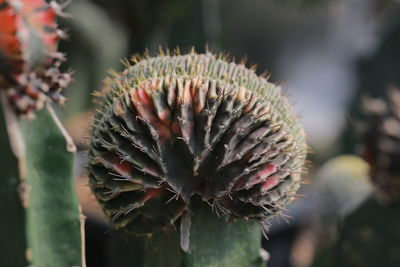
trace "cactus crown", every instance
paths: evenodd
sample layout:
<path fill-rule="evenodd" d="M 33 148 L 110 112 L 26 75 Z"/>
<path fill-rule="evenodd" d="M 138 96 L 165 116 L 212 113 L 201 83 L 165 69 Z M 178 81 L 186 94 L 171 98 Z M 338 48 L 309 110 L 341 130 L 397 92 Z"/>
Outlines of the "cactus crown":
<path fill-rule="evenodd" d="M 305 160 L 306 148 L 304 133 L 280 89 L 241 64 L 226 61 L 223 57 L 210 54 L 197 54 L 193 52 L 185 55 L 163 55 L 142 59 L 134 58 L 135 65 L 129 66 L 121 73 L 115 73 L 114 77 L 109 79 L 109 89 L 102 97 L 103 101 L 96 115 L 92 133 L 89 168 L 91 188 L 107 215 L 111 217 L 115 225 L 137 234 L 146 234 L 174 223 L 190 206 L 190 200 L 193 195 L 198 195 L 218 212 L 236 217 L 263 221 L 280 210 L 288 202 L 293 199 L 300 182 L 300 173 Z"/>
<path fill-rule="evenodd" d="M 48 101 L 53 101 L 59 104 L 64 104 L 65 98 L 60 94 L 61 90 L 67 86 L 71 79 L 70 73 L 64 73 L 60 72 L 59 67 L 64 60 L 65 62 L 65 56 L 61 53 L 57 52 L 57 46 L 59 39 L 65 37 L 65 33 L 59 29 L 56 20 L 58 16 L 66 16 L 62 11 L 62 7 L 52 0 L 49 4 L 44 0 L 0 0 L 0 89 L 6 89 L 9 100 L 17 113 L 33 116 L 35 110 L 41 109 Z"/>

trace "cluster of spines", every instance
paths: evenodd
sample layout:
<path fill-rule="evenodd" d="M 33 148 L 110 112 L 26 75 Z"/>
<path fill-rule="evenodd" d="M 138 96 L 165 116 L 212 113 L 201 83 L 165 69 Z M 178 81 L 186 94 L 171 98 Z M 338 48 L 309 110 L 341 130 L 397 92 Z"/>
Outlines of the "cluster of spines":
<path fill-rule="evenodd" d="M 262 220 L 281 211 L 284 205 L 293 199 L 300 183 L 300 172 L 306 153 L 304 134 L 292 113 L 286 99 L 281 95 L 280 88 L 273 85 L 244 66 L 228 62 L 211 54 L 191 54 L 185 55 L 168 55 L 140 60 L 110 81 L 111 90 L 105 95 L 103 106 L 99 111 L 94 125 L 90 167 L 91 187 L 110 217 L 114 218 L 117 226 L 136 227 L 141 223 L 135 221 L 140 215 L 147 216 L 146 212 L 138 209 L 146 207 L 145 202 L 154 198 L 145 197 L 150 194 L 168 202 L 163 204 L 166 208 L 173 203 L 177 206 L 175 212 L 166 216 L 159 210 L 159 226 L 171 223 L 181 216 L 190 204 L 189 198 L 194 194 L 198 194 L 215 208 L 234 216 Z M 113 182 L 119 177 L 126 182 L 133 180 L 136 175 L 154 179 L 140 181 L 141 187 L 126 189 L 135 191 L 131 200 L 122 198 L 121 187 Z M 137 160 L 147 158 L 152 162 L 147 169 L 136 168 L 136 174 L 129 173 Z M 179 153 L 178 159 L 191 158 L 191 173 L 180 165 L 186 162 L 177 162 L 174 153 Z M 227 151 L 232 152 L 235 144 L 247 153 L 227 156 Z M 110 209 L 110 203 L 119 198 L 122 207 Z M 214 103 L 217 107 L 209 124 L 201 119 L 210 118 Z M 207 94 L 200 98 L 202 87 L 207 87 Z M 233 128 L 236 122 L 246 134 L 240 136 L 240 127 Z M 206 146 L 205 136 L 212 137 Z M 187 177 L 180 177 L 175 168 Z M 172 111 L 174 118 L 166 116 Z M 248 160 L 257 163 L 252 167 Z M 193 122 L 202 123 L 200 128 Z M 265 136 L 264 147 L 260 144 Z M 241 101 L 234 102 L 231 96 Z M 170 141 L 172 137 L 181 141 Z M 220 177 L 212 177 L 216 172 Z M 97 173 L 102 169 L 103 175 Z M 254 110 L 256 102 L 258 107 Z"/>
<path fill-rule="evenodd" d="M 0 0 L 0 17 L 2 24 L 0 27 L 0 55 L 1 65 L 0 74 L 1 82 L 0 86 L 7 91 L 10 102 L 14 107 L 17 113 L 33 116 L 35 110 L 41 109 L 47 102 L 52 101 L 62 105 L 66 100 L 61 94 L 62 89 L 66 87 L 71 80 L 71 73 L 63 73 L 58 69 L 66 57 L 61 53 L 57 51 L 57 44 L 60 38 L 66 38 L 66 33 L 59 29 L 56 20 L 57 16 L 65 17 L 66 15 L 62 10 L 65 5 L 60 5 L 53 1 L 48 4 L 43 0 Z"/>
<path fill-rule="evenodd" d="M 295 131 L 302 131 L 302 129 L 293 113 L 285 95 L 281 92 L 281 88 L 271 83 L 264 76 L 258 76 L 255 72 L 255 67 L 247 68 L 244 63 L 226 62 L 227 57 L 223 54 L 215 56 L 209 53 L 199 55 L 192 51 L 189 55 L 181 55 L 179 51 L 171 54 L 162 52 L 160 57 L 151 57 L 147 55 L 143 58 L 139 56 L 134 56 L 131 61 L 136 64 L 129 67 L 121 74 L 115 73 L 115 78 L 108 81 L 109 83 L 113 83 L 112 93 L 109 97 L 113 98 L 125 93 L 127 86 L 135 87 L 141 82 L 146 81 L 152 78 L 178 75 L 184 78 L 191 79 L 197 76 L 204 76 L 210 79 L 218 81 L 223 84 L 232 84 L 239 87 L 243 87 L 254 93 L 263 100 L 270 104 L 272 109 L 276 110 L 276 115 L 281 116 L 280 120 Z M 300 139 L 304 137 L 299 136 L 295 136 Z M 109 103 L 113 102 L 112 98 Z"/>

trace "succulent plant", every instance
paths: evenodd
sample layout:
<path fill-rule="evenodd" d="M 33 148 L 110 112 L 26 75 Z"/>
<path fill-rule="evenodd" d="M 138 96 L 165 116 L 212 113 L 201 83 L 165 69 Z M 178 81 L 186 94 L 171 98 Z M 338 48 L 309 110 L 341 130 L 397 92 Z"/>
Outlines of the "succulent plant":
<path fill-rule="evenodd" d="M 71 74 L 60 72 L 59 67 L 66 57 L 61 53 L 57 52 L 58 39 L 65 37 L 65 33 L 57 28 L 56 15 L 65 16 L 60 5 L 53 1 L 48 4 L 43 0 L 0 0 L 0 89 L 7 90 L 7 95 L 16 112 L 20 114 L 26 114 L 32 117 L 35 110 L 42 109 L 46 102 L 53 101 L 59 104 L 63 104 L 66 100 L 61 94 L 61 90 L 67 86 L 71 79 Z"/>
<path fill-rule="evenodd" d="M 338 229 L 338 238 L 332 246 L 320 251 L 315 259 L 313 266 L 355 266 L 399 266 L 400 260 L 398 253 L 392 253 L 397 250 L 400 239 L 400 232 L 398 227 L 400 220 L 399 214 L 400 206 L 400 169 L 399 165 L 400 159 L 400 91 L 395 88 L 388 88 L 387 97 L 376 98 L 366 97 L 362 98 L 361 107 L 364 115 L 355 126 L 362 140 L 362 155 L 369 164 L 369 175 L 376 190 L 376 195 L 370 196 L 341 220 Z M 353 173 L 354 178 L 357 173 Z"/>
<path fill-rule="evenodd" d="M 10 215 L 1 222 L 2 229 L 10 229 L 1 234 L 4 239 L 11 240 L 2 244 L 0 266 L 85 266 L 81 220 L 79 206 L 74 190 L 74 158 L 75 146 L 49 103 L 53 101 L 63 105 L 64 99 L 60 92 L 70 81 L 70 73 L 60 73 L 59 67 L 65 56 L 56 51 L 58 40 L 66 34 L 57 28 L 56 16 L 66 16 L 62 11 L 63 6 L 52 2 L 48 3 L 44 0 L 0 0 L 0 140 L 1 146 L 0 157 L 7 166 L 3 168 L 0 176 L 5 188 L 0 191 L 0 197 L 3 201 L 0 209 Z M 34 115 L 36 120 L 30 120 Z M 40 111 L 45 105 L 46 109 Z"/>
<path fill-rule="evenodd" d="M 362 133 L 364 149 L 363 150 L 363 155 L 366 160 L 371 166 L 371 179 L 378 191 L 378 195 L 382 196 L 385 199 L 399 198 L 400 196 L 400 106 L 400 90 L 392 88 L 388 92 L 388 97 L 386 100 L 382 99 L 376 99 L 365 97 L 363 100 L 362 107 L 367 119 L 360 127 Z"/>
<path fill-rule="evenodd" d="M 226 214 L 232 218 L 254 219 L 263 222 L 271 216 L 281 212 L 284 205 L 293 200 L 301 181 L 301 174 L 306 155 L 305 135 L 280 88 L 241 64 L 229 62 L 222 56 L 216 56 L 210 53 L 198 54 L 192 52 L 183 56 L 178 53 L 143 58 L 133 57 L 134 65 L 128 66 L 122 73 L 117 73 L 108 81 L 109 87 L 101 95 L 102 103 L 97 113 L 93 127 L 89 154 L 90 160 L 89 165 L 90 187 L 106 214 L 110 217 L 117 228 L 121 227 L 134 234 L 150 234 L 158 229 L 166 229 L 180 219 L 182 228 L 189 224 L 191 197 L 197 194 L 218 213 Z"/>

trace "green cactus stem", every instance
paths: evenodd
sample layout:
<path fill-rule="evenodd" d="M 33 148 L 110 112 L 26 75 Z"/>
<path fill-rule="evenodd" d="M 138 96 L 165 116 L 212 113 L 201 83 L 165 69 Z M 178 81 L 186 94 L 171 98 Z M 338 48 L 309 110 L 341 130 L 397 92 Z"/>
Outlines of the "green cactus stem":
<path fill-rule="evenodd" d="M 73 172 L 74 154 L 66 150 L 66 140 L 50 114 L 46 109 L 38 112 L 35 120 L 21 119 L 21 127 L 26 147 L 27 175 L 26 179 L 27 233 L 32 265 L 44 267 L 66 267 L 77 266 L 84 267 L 82 246 L 81 222 L 79 206 L 74 189 Z"/>
<path fill-rule="evenodd" d="M 265 260 L 259 255 L 265 253 L 260 249 L 261 237 L 261 232 L 258 224 L 253 221 L 240 220 L 232 221 L 226 216 L 219 217 L 199 198 L 195 198 L 192 202 L 192 222 L 190 234 L 190 253 L 185 253 L 179 250 L 179 245 L 180 241 L 179 232 L 172 229 L 168 231 L 158 231 L 150 238 L 145 239 L 146 242 L 144 260 L 143 266 L 166 267 L 170 266 L 183 267 L 256 267 L 265 266 Z"/>
<path fill-rule="evenodd" d="M 237 266 L 246 267 L 265 266 L 264 252 L 260 247 L 261 239 L 262 235 L 258 223 L 254 221 L 248 221 L 241 219 L 233 221 L 225 216 L 219 217 L 211 210 L 207 204 L 199 200 L 193 199 L 192 206 L 193 213 L 192 218 L 192 224 L 190 234 L 190 253 L 184 253 L 184 266 L 191 266 L 195 267 L 206 266 L 222 266 Z"/>
<path fill-rule="evenodd" d="M 2 122 L 1 135 L 2 147 L 0 155 L 7 167 L 1 169 L 0 177 L 4 186 L 0 189 L 0 194 L 2 198 L 1 209 L 7 215 L 1 222 L 4 228 L 0 235 L 4 245 L 0 259 L 1 266 L 25 266 L 29 263 L 35 266 L 52 267 L 66 267 L 77 266 L 84 267 L 81 221 L 79 207 L 74 191 L 73 174 L 73 168 L 74 154 L 66 150 L 66 142 L 64 136 L 48 110 L 38 111 L 35 121 L 22 118 L 18 120 L 22 131 L 22 141 L 25 147 L 26 167 L 22 177 L 21 167 L 11 148 L 8 144 L 6 128 L 11 128 Z"/>

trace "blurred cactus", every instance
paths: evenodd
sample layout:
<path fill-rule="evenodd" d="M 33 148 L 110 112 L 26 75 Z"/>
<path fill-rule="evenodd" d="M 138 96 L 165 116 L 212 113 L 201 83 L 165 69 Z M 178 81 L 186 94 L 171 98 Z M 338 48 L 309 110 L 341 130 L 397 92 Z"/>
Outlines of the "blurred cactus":
<path fill-rule="evenodd" d="M 20 114 L 25 114 L 32 117 L 34 115 L 34 111 L 42 109 L 47 102 L 52 101 L 62 105 L 66 99 L 60 94 L 61 90 L 67 86 L 71 79 L 70 73 L 61 73 L 59 69 L 60 64 L 65 60 L 65 56 L 61 53 L 57 52 L 57 43 L 60 38 L 65 37 L 65 33 L 57 28 L 56 15 L 66 16 L 62 11 L 62 7 L 55 2 L 48 4 L 43 0 L 36 0 L 32 1 L 22 0 L 13 1 L 5 0 L 0 0 L 0 18 L 1 22 L 0 29 L 0 76 L 0 86 L 2 90 L 7 90 L 7 95 L 16 112 Z"/>
<path fill-rule="evenodd" d="M 363 119 L 362 114 L 362 110 L 360 107 L 360 100 L 366 95 L 373 98 L 379 98 L 384 99 L 386 94 L 388 85 L 398 87 L 400 86 L 400 52 L 398 48 L 400 45 L 400 18 L 398 15 L 398 9 L 387 7 L 388 11 L 389 19 L 381 26 L 384 30 L 376 48 L 368 57 L 361 59 L 358 63 L 357 87 L 351 100 L 348 105 L 348 112 L 352 118 Z M 348 121 L 341 138 L 342 145 L 340 151 L 347 153 L 353 153 L 359 144 L 359 134 L 353 124 L 353 121 Z M 390 1 L 375 1 L 380 3 L 391 2 Z"/>
<path fill-rule="evenodd" d="M 368 180 L 368 175 L 369 167 L 367 163 L 359 157 L 350 155 L 343 155 L 334 158 L 325 163 L 318 171 L 315 175 L 316 179 L 311 185 L 309 189 L 309 194 L 307 194 L 307 200 L 315 204 L 312 207 L 312 215 L 310 219 L 312 220 L 313 229 L 324 243 L 328 243 L 334 240 L 336 233 L 336 225 L 339 220 L 343 218 L 357 207 L 362 202 L 368 197 L 372 190 Z"/>
<path fill-rule="evenodd" d="M 371 166 L 371 177 L 372 181 L 375 186 L 380 197 L 387 200 L 400 198 L 400 106 L 400 90 L 393 88 L 388 91 L 388 97 L 386 101 L 382 99 L 363 98 L 362 108 L 368 120 L 360 123 L 359 126 L 363 140 L 363 155 Z"/>
<path fill-rule="evenodd" d="M 346 217 L 339 228 L 339 238 L 336 244 L 329 250 L 324 251 L 323 255 L 319 255 L 314 266 L 322 266 L 327 267 L 332 266 L 352 266 L 356 267 L 383 266 L 391 267 L 400 266 L 399 246 L 400 240 L 400 233 L 399 229 L 400 219 L 398 215 L 400 210 L 399 187 L 399 160 L 400 148 L 399 144 L 400 132 L 400 92 L 396 89 L 390 89 L 386 100 L 366 98 L 363 99 L 362 107 L 367 119 L 358 126 L 362 134 L 363 140 L 363 156 L 371 164 L 370 173 L 372 182 L 376 189 L 378 198 L 371 197 L 365 201 L 353 212 Z"/>
<path fill-rule="evenodd" d="M 85 266 L 82 249 L 80 212 L 73 184 L 73 166 L 75 146 L 62 126 L 50 104 L 52 101 L 63 105 L 64 99 L 60 91 L 69 84 L 70 73 L 60 73 L 59 67 L 65 56 L 57 51 L 57 41 L 66 34 L 57 28 L 56 16 L 67 16 L 56 2 L 47 3 L 43 0 L 0 0 L 0 87 L 1 105 L 5 120 L 1 138 L 9 138 L 10 150 L 6 144 L 1 150 L 1 158 L 8 159 L 10 165 L 2 169 L 0 174 L 3 184 L 7 185 L 7 191 L 0 191 L 0 197 L 9 205 L 2 212 L 12 209 L 11 216 L 7 216 L 1 222 L 6 226 L 19 231 L 15 236 L 17 244 L 1 250 L 0 266 L 24 266 L 28 265 L 46 267 L 58 267 Z M 9 228 L 4 227 L 0 238 L 6 247 Z M 1 143 L 8 142 L 3 139 Z"/>
<path fill-rule="evenodd" d="M 121 227 L 132 233 L 150 235 L 158 230 L 168 231 L 175 222 L 180 221 L 181 233 L 181 246 L 185 252 L 189 250 L 191 212 L 198 212 L 192 205 L 192 196 L 199 195 L 203 201 L 209 203 L 214 211 L 232 218 L 254 219 L 263 223 L 271 216 L 280 213 L 283 206 L 293 199 L 300 184 L 300 177 L 306 154 L 305 136 L 286 99 L 280 94 L 280 88 L 255 75 L 254 71 L 210 54 L 191 54 L 184 55 L 163 55 L 153 58 L 133 59 L 136 64 L 117 74 L 109 82 L 110 88 L 103 93 L 103 103 L 97 114 L 93 128 L 89 158 L 90 186 L 106 213 L 112 220 L 115 227 Z"/>
<path fill-rule="evenodd" d="M 320 167 L 314 175 L 313 182 L 306 189 L 304 198 L 298 202 L 294 206 L 305 207 L 299 212 L 303 223 L 303 227 L 294 245 L 292 253 L 292 260 L 296 266 L 309 266 L 313 259 L 315 251 L 318 251 L 318 265 L 315 266 L 325 266 L 319 262 L 321 260 L 329 262 L 324 254 L 337 240 L 338 236 L 337 225 L 346 216 L 357 208 L 372 192 L 372 187 L 369 182 L 369 165 L 361 157 L 350 155 L 341 155 L 330 160 Z M 305 247 L 309 248 L 305 252 Z"/>

